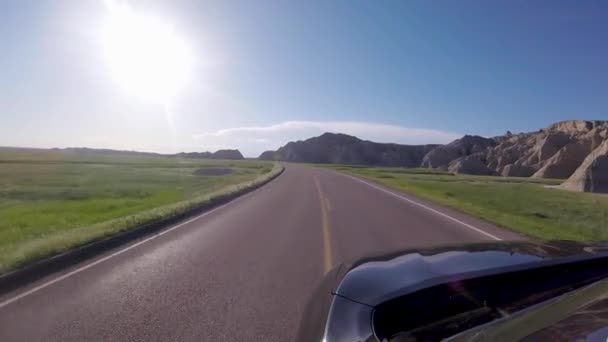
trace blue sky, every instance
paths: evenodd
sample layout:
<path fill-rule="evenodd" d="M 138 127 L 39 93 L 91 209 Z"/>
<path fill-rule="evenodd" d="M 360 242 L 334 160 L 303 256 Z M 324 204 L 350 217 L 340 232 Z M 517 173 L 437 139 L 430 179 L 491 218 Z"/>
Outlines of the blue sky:
<path fill-rule="evenodd" d="M 608 5 L 601 1 L 135 1 L 117 3 L 141 17 L 151 17 L 169 24 L 175 35 L 188 44 L 193 61 L 188 78 L 169 101 L 160 102 L 132 94 L 119 85 L 105 54 L 102 33 L 110 14 L 108 1 L 8 1 L 0 3 L 0 72 L 0 145 L 45 147 L 86 146 L 171 152 L 238 148 L 250 157 L 293 139 L 301 139 L 327 131 L 340 131 L 373 140 L 406 143 L 445 143 L 465 133 L 489 136 L 506 132 L 537 130 L 561 119 L 608 119 Z"/>

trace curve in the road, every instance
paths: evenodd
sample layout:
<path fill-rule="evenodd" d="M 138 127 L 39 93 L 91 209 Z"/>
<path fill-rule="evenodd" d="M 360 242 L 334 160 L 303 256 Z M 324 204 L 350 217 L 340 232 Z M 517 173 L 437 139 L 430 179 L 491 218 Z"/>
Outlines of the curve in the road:
<path fill-rule="evenodd" d="M 393 249 L 501 239 L 520 239 L 518 235 L 452 210 L 364 181 L 327 170 L 289 164 L 282 175 L 265 186 L 234 201 L 145 239 L 57 275 L 49 277 L 0 298 L 0 341 L 59 341 L 105 340 L 126 341 L 199 341 L 203 340 L 236 341 L 292 341 L 304 305 L 321 277 L 331 268 L 342 262 Z"/>

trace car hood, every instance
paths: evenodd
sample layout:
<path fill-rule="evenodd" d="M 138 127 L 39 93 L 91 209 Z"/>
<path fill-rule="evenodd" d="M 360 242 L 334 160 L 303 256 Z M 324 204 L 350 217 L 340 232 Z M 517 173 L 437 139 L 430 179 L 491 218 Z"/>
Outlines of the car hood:
<path fill-rule="evenodd" d="M 453 282 L 482 273 L 486 273 L 490 271 L 505 272 L 511 267 L 527 264 L 533 265 L 540 262 L 554 259 L 589 255 L 607 251 L 608 244 L 586 244 L 569 241 L 550 241 L 548 242 L 503 242 L 457 245 L 433 248 L 397 251 L 342 264 L 332 274 L 336 285 L 332 292 L 341 296 L 366 305 L 375 306 L 389 299 L 442 283 Z"/>

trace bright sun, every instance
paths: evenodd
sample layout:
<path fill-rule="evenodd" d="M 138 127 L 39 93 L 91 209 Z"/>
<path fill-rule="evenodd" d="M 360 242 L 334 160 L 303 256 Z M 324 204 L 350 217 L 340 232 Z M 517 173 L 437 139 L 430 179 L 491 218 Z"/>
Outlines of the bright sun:
<path fill-rule="evenodd" d="M 125 91 L 146 100 L 164 104 L 168 104 L 178 91 L 185 86 L 189 78 L 193 63 L 193 57 L 187 42 L 176 33 L 172 26 L 158 18 L 136 14 L 129 7 L 114 5 L 108 7 L 109 12 L 102 34 L 104 54 L 114 78 Z"/>

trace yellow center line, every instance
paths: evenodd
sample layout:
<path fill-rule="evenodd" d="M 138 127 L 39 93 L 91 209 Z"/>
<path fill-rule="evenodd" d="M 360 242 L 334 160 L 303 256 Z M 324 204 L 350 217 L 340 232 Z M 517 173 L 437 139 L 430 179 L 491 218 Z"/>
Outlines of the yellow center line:
<path fill-rule="evenodd" d="M 331 205 L 329 199 L 330 198 L 325 197 L 325 204 L 328 212 L 331 212 Z"/>
<path fill-rule="evenodd" d="M 322 230 L 323 236 L 323 242 L 324 264 L 324 274 L 328 273 L 331 269 L 333 265 L 332 256 L 330 234 L 330 230 L 329 217 L 328 213 L 330 209 L 330 202 L 324 194 L 321 187 L 320 183 L 317 177 L 315 177 L 315 181 L 319 196 L 321 207 Z"/>

